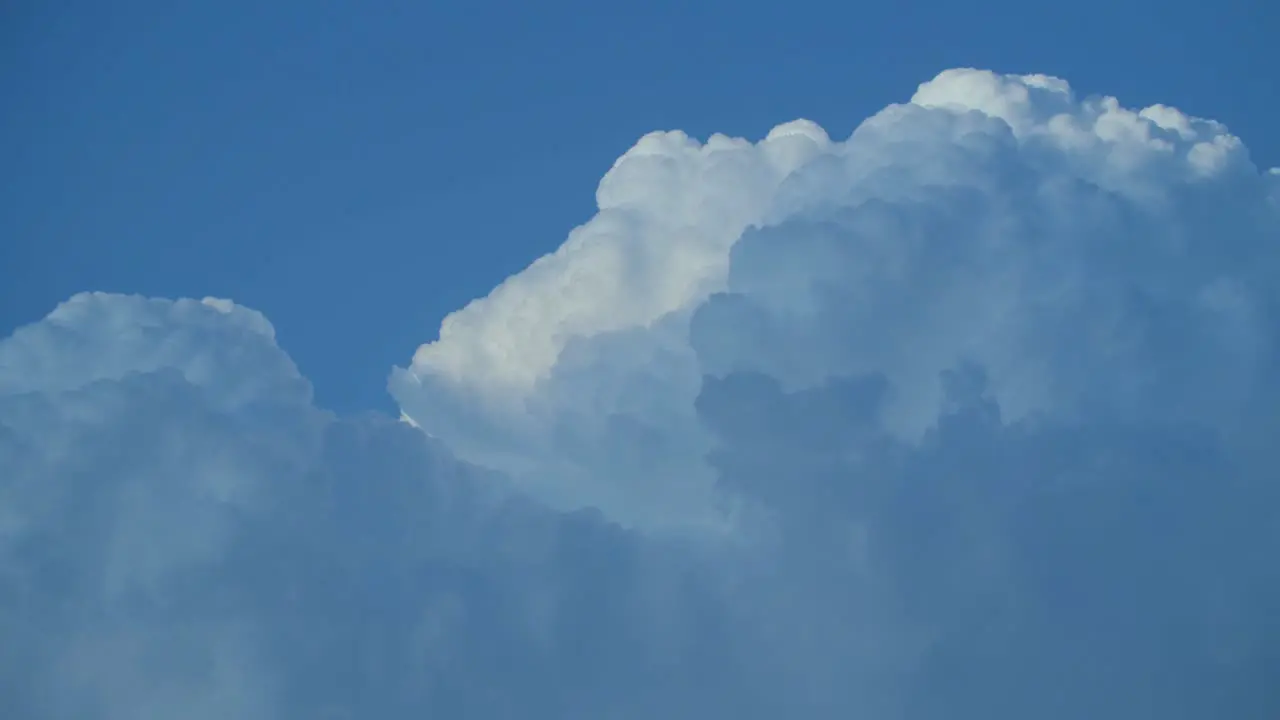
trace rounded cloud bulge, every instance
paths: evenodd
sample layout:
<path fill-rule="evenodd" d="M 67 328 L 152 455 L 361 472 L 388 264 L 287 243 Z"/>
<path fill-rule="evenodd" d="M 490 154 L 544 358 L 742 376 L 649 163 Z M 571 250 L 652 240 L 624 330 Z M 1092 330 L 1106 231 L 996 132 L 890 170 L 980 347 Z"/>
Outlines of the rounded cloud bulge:
<path fill-rule="evenodd" d="M 389 387 L 406 416 L 471 462 L 505 471 L 555 505 L 596 505 L 622 521 L 641 524 L 720 523 L 738 506 L 718 486 L 704 459 L 715 443 L 694 409 L 704 376 L 756 370 L 798 390 L 844 375 L 881 374 L 889 383 L 880 421 L 900 438 L 922 438 L 945 406 L 939 374 L 965 361 L 982 366 L 1007 419 L 1099 412 L 1217 418 L 1228 423 L 1257 399 L 1255 384 L 1268 366 L 1277 243 L 1273 176 L 1251 165 L 1244 145 L 1221 125 L 1159 105 L 1132 111 L 1110 97 L 1078 99 L 1064 79 L 956 68 L 922 84 L 908 102 L 887 107 L 839 142 L 808 120 L 780 125 L 757 143 L 715 135 L 702 144 L 679 132 L 649 134 L 621 157 L 599 184 L 597 215 L 571 233 L 564 245 L 445 320 L 438 339 L 419 348 L 409 367 L 394 370 Z"/>
<path fill-rule="evenodd" d="M 43 320 L 18 329 L 11 337 L 0 340 L 0 394 L 68 392 L 101 380 L 121 380 L 127 376 L 167 369 L 180 373 L 189 383 L 206 388 L 211 397 L 230 408 L 257 400 L 266 390 L 278 391 L 277 380 L 300 402 L 310 402 L 310 388 L 291 360 L 275 344 L 275 329 L 262 313 L 219 298 L 169 300 L 95 292 L 76 294 L 49 313 Z"/>

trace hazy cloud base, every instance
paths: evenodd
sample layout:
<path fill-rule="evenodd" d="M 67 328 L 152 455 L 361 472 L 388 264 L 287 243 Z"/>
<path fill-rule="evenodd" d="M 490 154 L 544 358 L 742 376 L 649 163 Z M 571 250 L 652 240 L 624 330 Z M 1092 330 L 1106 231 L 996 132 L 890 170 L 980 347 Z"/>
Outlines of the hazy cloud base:
<path fill-rule="evenodd" d="M 558 250 L 456 314 L 389 384 L 411 425 L 379 416 L 337 417 L 319 408 L 263 315 L 227 302 L 80 294 L 0 346 L 0 716 L 19 718 L 840 718 L 1273 718 L 1280 714 L 1280 565 L 1276 436 L 1280 436 L 1280 173 L 1257 169 L 1225 127 L 1159 106 L 1131 112 L 1110 98 L 1078 100 L 1060 79 L 948 70 L 838 143 L 804 120 L 779 126 L 761 143 L 660 132 L 643 138 L 600 182 L 599 213 Z"/>

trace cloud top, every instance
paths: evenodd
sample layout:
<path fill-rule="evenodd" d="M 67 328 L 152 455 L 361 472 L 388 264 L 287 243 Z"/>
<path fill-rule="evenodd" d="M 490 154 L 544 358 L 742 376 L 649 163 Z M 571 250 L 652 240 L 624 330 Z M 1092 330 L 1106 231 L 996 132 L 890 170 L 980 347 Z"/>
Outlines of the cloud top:
<path fill-rule="evenodd" d="M 43 321 L 19 329 L 10 337 L 0 341 L 0 393 L 15 394 L 28 392 L 55 393 L 77 389 L 101 380 L 120 380 L 131 374 L 146 373 L 165 368 L 175 370 L 194 385 L 205 387 L 218 402 L 234 406 L 250 402 L 262 391 L 263 378 L 292 380 L 295 394 L 307 402 L 310 390 L 290 359 L 275 346 L 275 329 L 261 313 L 219 298 L 167 300 L 93 292 L 77 294 L 54 309 Z"/>
<path fill-rule="evenodd" d="M 801 386 L 849 372 L 883 372 L 894 381 L 886 420 L 902 437 L 918 437 L 939 417 L 938 373 L 965 358 L 984 365 L 1009 418 L 1040 412 L 1082 412 L 1084 403 L 1129 403 L 1132 410 L 1169 405 L 1196 371 L 1221 372 L 1222 397 L 1196 409 L 1228 416 L 1248 391 L 1260 347 L 1275 264 L 1275 204 L 1267 202 L 1270 180 L 1250 164 L 1243 144 L 1215 121 L 1189 117 L 1164 105 L 1131 111 L 1110 97 L 1077 99 L 1063 79 L 958 68 L 921 85 L 908 103 L 885 108 L 838 143 L 807 120 L 780 125 L 759 143 L 713 135 L 704 145 L 678 132 L 649 134 L 619 159 L 600 184 L 597 215 L 572 233 L 563 246 L 444 321 L 438 340 L 420 347 L 409 367 L 394 371 L 389 387 L 407 416 L 472 462 L 509 472 L 547 497 L 613 508 L 620 519 L 643 505 L 649 515 L 682 515 L 677 503 L 716 503 L 703 457 L 710 447 L 691 411 L 703 375 L 759 369 Z M 592 456 L 589 447 L 618 448 L 618 423 L 683 441 L 664 450 L 675 466 L 635 474 Z M 1159 339 L 1141 304 L 1175 315 L 1186 331 Z M 1150 362 L 1172 369 L 1171 353 L 1184 353 L 1183 372 L 1130 382 Z"/>

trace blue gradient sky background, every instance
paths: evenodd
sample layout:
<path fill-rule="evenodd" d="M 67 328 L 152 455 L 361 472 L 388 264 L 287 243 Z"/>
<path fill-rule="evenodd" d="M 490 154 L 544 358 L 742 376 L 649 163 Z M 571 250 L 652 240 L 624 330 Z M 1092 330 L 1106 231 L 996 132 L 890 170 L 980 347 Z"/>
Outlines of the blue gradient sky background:
<path fill-rule="evenodd" d="M 1190 3 L 1101 0 L 1067 3 L 994 2 L 820 3 L 651 2 L 627 3 L 245 2 L 19 2 L 0 9 L 0 83 L 6 99 L 0 117 L 0 337 L 40 317 L 74 292 L 92 289 L 171 297 L 227 296 L 267 314 L 324 405 L 340 410 L 393 407 L 384 390 L 386 371 L 434 336 L 442 317 L 562 242 L 568 230 L 592 216 L 596 182 L 616 157 L 646 131 L 679 128 L 699 138 L 718 131 L 757 139 L 778 122 L 807 116 L 843 139 L 860 121 L 948 67 L 967 66 L 1064 76 L 1080 94 L 1109 93 L 1131 108 L 1159 102 L 1223 122 L 1244 139 L 1260 168 L 1280 164 L 1275 68 L 1280 66 L 1276 14 L 1260 2 Z"/>

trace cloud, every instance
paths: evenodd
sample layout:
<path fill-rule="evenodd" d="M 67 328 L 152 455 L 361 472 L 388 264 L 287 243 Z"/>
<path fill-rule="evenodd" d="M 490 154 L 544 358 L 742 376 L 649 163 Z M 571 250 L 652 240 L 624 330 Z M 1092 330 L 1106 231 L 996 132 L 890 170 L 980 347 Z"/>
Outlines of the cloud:
<path fill-rule="evenodd" d="M 1060 79 L 948 70 L 836 142 L 811 122 L 786 123 L 760 142 L 659 132 L 642 139 L 600 182 L 598 214 L 556 251 L 454 315 L 388 384 L 411 424 L 377 416 L 338 417 L 319 408 L 263 316 L 231 303 L 82 294 L 0 343 L 0 703 L 0 716 L 29 718 L 662 717 L 1075 718 L 1275 718 L 1280 577 L 1269 552 L 1280 543 L 1280 487 L 1274 481 L 1279 408 L 1280 173 L 1259 170 L 1225 127 L 1160 106 L 1130 111 L 1111 98 L 1077 99 Z"/>
<path fill-rule="evenodd" d="M 748 696 L 716 698 L 732 689 L 734 660 L 717 658 L 722 621 L 714 614 L 720 590 L 696 559 L 713 547 L 687 548 L 673 541 L 643 542 L 591 512 L 557 514 L 511 492 L 502 478 L 455 461 L 447 450 L 406 424 L 377 416 L 338 418 L 311 405 L 291 364 L 254 313 L 225 303 L 154 300 L 101 294 L 79 297 L 0 344 L 6 371 L 0 402 L 0 633 L 0 716 L 31 718 L 270 718 L 444 716 L 594 717 L 677 707 L 673 718 L 743 707 Z M 25 358 L 59 358 L 44 376 L 29 375 Z"/>
<path fill-rule="evenodd" d="M 292 396 L 293 401 L 310 402 L 310 390 L 289 358 L 275 346 L 273 325 L 260 313 L 217 298 L 172 301 L 98 293 L 80 293 L 60 305 L 41 322 L 22 328 L 0 346 L 0 392 L 11 395 L 29 392 L 54 393 L 80 388 L 97 380 L 119 380 L 129 374 L 168 369 L 179 372 L 189 383 L 206 389 L 211 400 L 222 407 L 236 407 L 253 401 L 267 386 Z"/>
<path fill-rule="evenodd" d="M 806 121 L 779 126 L 758 144 L 715 136 L 703 146 L 679 133 L 652 134 L 622 156 L 600 184 L 598 215 L 572 233 L 564 246 L 444 321 L 438 340 L 420 347 L 409 367 L 394 371 L 389 388 L 409 417 L 469 461 L 510 473 L 527 487 L 560 506 L 597 505 L 625 523 L 715 525 L 725 503 L 702 459 L 712 445 L 691 410 L 704 375 L 758 369 L 799 388 L 851 373 L 886 372 L 893 385 L 885 420 L 902 436 L 920 436 L 939 412 L 938 373 L 965 359 L 984 365 L 1006 417 L 1087 411 L 1088 403 L 1110 404 L 1113 411 L 1238 414 L 1263 366 L 1277 262 L 1275 178 L 1252 167 L 1243 144 L 1220 125 L 1161 105 L 1131 112 L 1112 98 L 1076 99 L 1065 81 L 1041 76 L 1001 76 L 977 70 L 951 70 L 920 86 L 910 102 L 884 109 L 839 143 Z M 615 460 L 638 445 L 668 460 L 658 469 Z"/>

